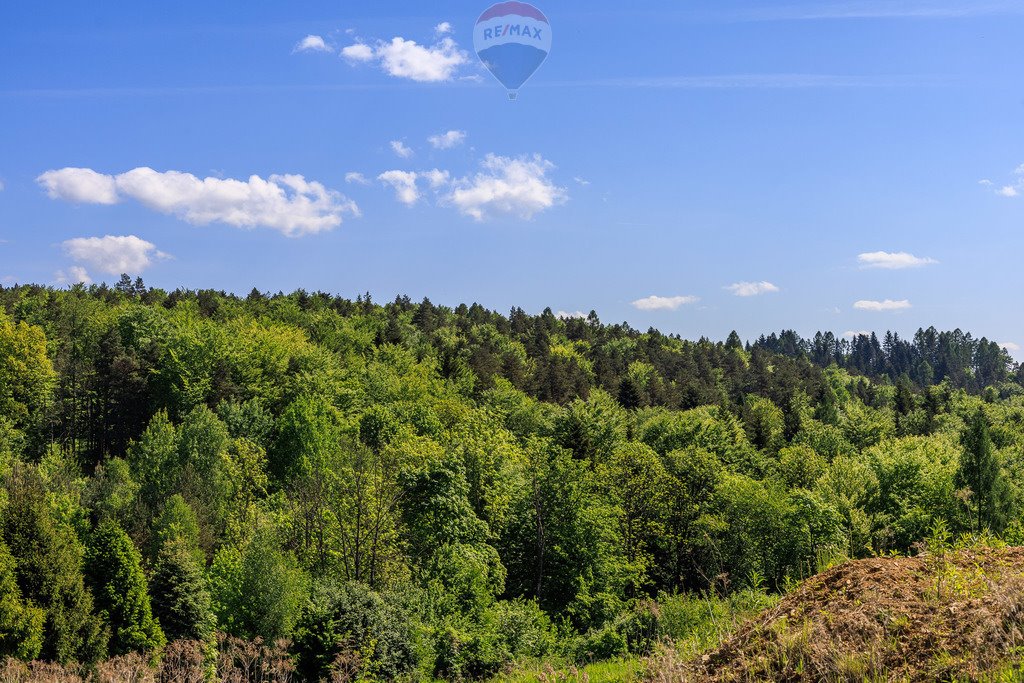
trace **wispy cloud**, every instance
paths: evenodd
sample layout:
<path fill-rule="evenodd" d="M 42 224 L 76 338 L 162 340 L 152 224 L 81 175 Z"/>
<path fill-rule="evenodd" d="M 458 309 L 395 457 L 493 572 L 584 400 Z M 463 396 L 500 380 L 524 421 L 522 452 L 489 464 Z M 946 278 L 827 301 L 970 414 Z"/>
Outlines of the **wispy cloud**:
<path fill-rule="evenodd" d="M 699 301 L 699 297 L 689 295 L 669 296 L 661 296 L 653 295 L 648 297 L 636 300 L 632 302 L 632 306 L 640 310 L 648 311 L 663 310 L 676 310 L 682 306 L 695 303 Z"/>
<path fill-rule="evenodd" d="M 873 333 L 868 330 L 861 330 L 859 331 L 847 331 L 843 333 L 843 337 L 851 339 L 862 336 L 869 336 Z"/>
<path fill-rule="evenodd" d="M 324 52 L 329 53 L 333 52 L 333 48 L 327 45 L 322 36 L 310 34 L 297 43 L 293 49 L 293 53 L 302 52 Z"/>
<path fill-rule="evenodd" d="M 464 142 L 467 136 L 466 131 L 456 130 L 449 130 L 449 131 L 428 137 L 428 142 L 436 149 L 447 150 L 459 146 Z"/>
<path fill-rule="evenodd" d="M 405 159 L 411 158 L 415 153 L 412 149 L 405 145 L 404 141 L 398 140 L 390 141 L 390 146 L 393 152 L 399 157 Z"/>
<path fill-rule="evenodd" d="M 781 291 L 778 287 L 772 283 L 767 281 L 762 281 L 758 282 L 740 282 L 730 285 L 725 288 L 734 295 L 740 297 L 749 297 L 761 295 L 769 293 L 775 293 Z"/>
<path fill-rule="evenodd" d="M 348 172 L 345 176 L 345 181 L 350 184 L 370 185 L 370 181 L 360 172 Z"/>
<path fill-rule="evenodd" d="M 1016 352 L 1021 351 L 1022 347 L 1018 344 L 1013 342 L 1000 342 L 999 345 L 1004 349 L 1010 352 Z"/>
<path fill-rule="evenodd" d="M 1008 198 L 1015 198 L 1024 192 L 1024 164 L 1020 164 L 1013 172 L 1014 178 L 1009 184 L 998 186 L 990 180 L 986 179 L 980 180 L 978 183 L 984 187 L 991 188 L 994 193 L 1000 196 Z"/>
<path fill-rule="evenodd" d="M 378 180 L 394 189 L 398 201 L 409 206 L 415 205 L 422 196 L 417 185 L 418 174 L 414 172 L 403 171 L 399 170 L 391 170 L 383 173 L 378 176 Z"/>
<path fill-rule="evenodd" d="M 555 317 L 562 319 L 583 319 L 587 318 L 589 314 L 581 311 L 570 312 L 562 311 L 561 310 L 555 313 Z"/>
<path fill-rule="evenodd" d="M 82 284 L 87 285 L 92 284 L 93 280 L 88 273 L 86 268 L 79 266 L 72 266 L 65 270 L 58 270 L 55 274 L 55 279 L 57 284 L 68 285 Z"/>
<path fill-rule="evenodd" d="M 861 300 L 854 303 L 854 308 L 858 310 L 876 312 L 892 312 L 910 309 L 912 306 L 908 300 L 893 300 L 887 299 L 882 301 L 874 300 Z"/>
<path fill-rule="evenodd" d="M 891 270 L 916 268 L 939 263 L 935 259 L 928 257 L 919 257 L 907 252 L 892 252 L 878 251 L 859 254 L 857 259 L 863 269 L 887 269 Z"/>

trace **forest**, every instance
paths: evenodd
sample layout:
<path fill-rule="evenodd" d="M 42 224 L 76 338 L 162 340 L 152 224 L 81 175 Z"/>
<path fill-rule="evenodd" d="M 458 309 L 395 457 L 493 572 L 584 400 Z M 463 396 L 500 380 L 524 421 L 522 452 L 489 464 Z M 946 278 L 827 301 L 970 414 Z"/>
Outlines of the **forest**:
<path fill-rule="evenodd" d="M 484 681 L 527 661 L 593 662 L 649 654 L 656 644 L 684 639 L 700 626 L 693 605 L 714 604 L 724 611 L 765 606 L 802 580 L 845 559 L 914 553 L 935 534 L 987 534 L 1016 545 L 1024 541 L 1024 372 L 996 342 L 959 331 L 919 330 L 914 336 L 775 333 L 745 342 L 735 332 L 722 341 L 688 339 L 586 317 L 498 313 L 476 304 L 452 308 L 402 297 L 381 305 L 367 293 L 353 300 L 319 292 L 231 294 L 207 290 L 166 292 L 125 276 L 116 285 L 0 287 L 0 659 L 98 667 L 117 657 L 139 657 L 151 666 L 186 660 L 207 678 L 217 677 L 218 658 L 249 651 L 300 681 Z"/>

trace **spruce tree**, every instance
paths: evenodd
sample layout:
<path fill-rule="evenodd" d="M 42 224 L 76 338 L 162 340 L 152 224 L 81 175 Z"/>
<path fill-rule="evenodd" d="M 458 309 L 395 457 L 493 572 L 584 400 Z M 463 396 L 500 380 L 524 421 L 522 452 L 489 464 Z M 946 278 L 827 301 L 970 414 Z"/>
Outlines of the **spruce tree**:
<path fill-rule="evenodd" d="M 961 436 L 962 454 L 954 482 L 957 489 L 969 491 L 969 498 L 966 504 L 973 530 L 980 532 L 986 529 L 999 533 L 1005 528 L 1009 501 L 1009 490 L 993 446 L 988 421 L 983 411 L 980 407 Z"/>
<path fill-rule="evenodd" d="M 111 632 L 109 648 L 111 654 L 116 655 L 132 652 L 153 652 L 163 647 L 165 639 L 159 624 L 153 618 L 145 576 L 142 570 L 140 554 L 126 533 L 111 519 L 102 522 L 91 536 L 86 555 L 86 577 L 95 595 L 96 607 L 107 623 Z"/>
<path fill-rule="evenodd" d="M 15 561 L 6 545 L 0 539 L 0 658 L 13 657 L 24 660 L 30 660 L 39 656 L 43 643 L 43 627 L 45 614 L 43 610 L 24 601 L 15 574 Z"/>
<path fill-rule="evenodd" d="M 41 658 L 66 663 L 74 660 L 91 663 L 101 659 L 106 651 L 106 634 L 102 623 L 93 610 L 93 598 L 83 581 L 82 564 L 82 547 L 73 530 L 57 520 L 41 478 L 36 468 L 18 463 L 10 470 L 3 481 L 8 501 L 0 520 L 0 535 L 15 559 L 14 572 L 20 593 L 25 602 L 42 608 L 45 613 Z"/>
<path fill-rule="evenodd" d="M 215 620 L 212 610 L 210 593 L 202 566 L 197 559 L 196 549 L 184 537 L 171 537 L 164 542 L 159 552 L 151 584 L 151 591 L 153 598 L 153 610 L 168 640 L 207 640 L 212 636 Z"/>

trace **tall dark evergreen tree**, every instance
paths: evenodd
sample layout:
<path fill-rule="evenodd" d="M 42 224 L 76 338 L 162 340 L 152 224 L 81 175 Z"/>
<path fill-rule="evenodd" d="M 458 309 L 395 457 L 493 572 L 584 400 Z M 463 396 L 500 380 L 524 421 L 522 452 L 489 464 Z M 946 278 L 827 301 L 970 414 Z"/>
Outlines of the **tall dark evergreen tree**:
<path fill-rule="evenodd" d="M 203 568 L 197 559 L 198 546 L 191 547 L 185 537 L 171 537 L 165 541 L 159 552 L 150 587 L 153 600 L 153 611 L 168 640 L 208 640 L 213 634 L 215 619 L 211 605 L 211 598 Z"/>
<path fill-rule="evenodd" d="M 955 477 L 955 486 L 967 493 L 965 505 L 970 518 L 970 527 L 977 532 L 988 530 L 998 533 L 1005 529 L 1009 510 L 1010 492 L 993 445 L 988 420 L 980 407 L 963 433 L 961 439 L 962 451 L 960 464 Z"/>

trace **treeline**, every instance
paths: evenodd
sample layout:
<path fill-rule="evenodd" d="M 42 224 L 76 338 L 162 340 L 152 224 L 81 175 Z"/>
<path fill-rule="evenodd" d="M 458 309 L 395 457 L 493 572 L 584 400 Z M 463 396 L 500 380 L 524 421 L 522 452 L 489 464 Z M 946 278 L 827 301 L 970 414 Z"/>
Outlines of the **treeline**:
<path fill-rule="evenodd" d="M 945 381 L 953 387 L 976 392 L 1010 381 L 1022 382 L 1021 370 L 998 343 L 984 338 L 974 339 L 971 334 L 956 330 L 942 333 L 931 327 L 916 332 L 912 341 L 900 338 L 897 333 L 887 332 L 881 342 L 875 333 L 858 334 L 849 339 L 836 337 L 832 332 L 816 333 L 812 339 L 804 339 L 792 330 L 759 337 L 754 346 L 795 358 L 807 358 L 822 368 L 834 364 L 859 374 L 878 379 L 885 378 L 893 382 L 905 377 L 921 388 Z"/>
<path fill-rule="evenodd" d="M 684 634 L 687 595 L 701 594 L 703 603 L 741 591 L 778 591 L 837 558 L 909 551 L 936 528 L 1020 538 L 1024 397 L 1018 369 L 1002 351 L 958 333 L 937 334 L 930 375 L 906 371 L 895 336 L 873 367 L 854 366 L 859 340 L 822 355 L 790 332 L 745 346 L 734 333 L 725 342 L 694 341 L 585 319 L 495 313 L 477 305 L 448 308 L 401 298 L 385 305 L 304 292 L 238 297 L 211 291 L 166 293 L 125 277 L 120 283 L 60 290 L 30 286 L 0 288 L 0 656 L 90 663 L 131 652 L 157 660 L 172 642 L 216 657 L 217 637 L 278 642 L 307 680 L 461 680 L 487 677 L 519 658 L 555 656 L 578 661 L 644 651 L 659 637 Z"/>

